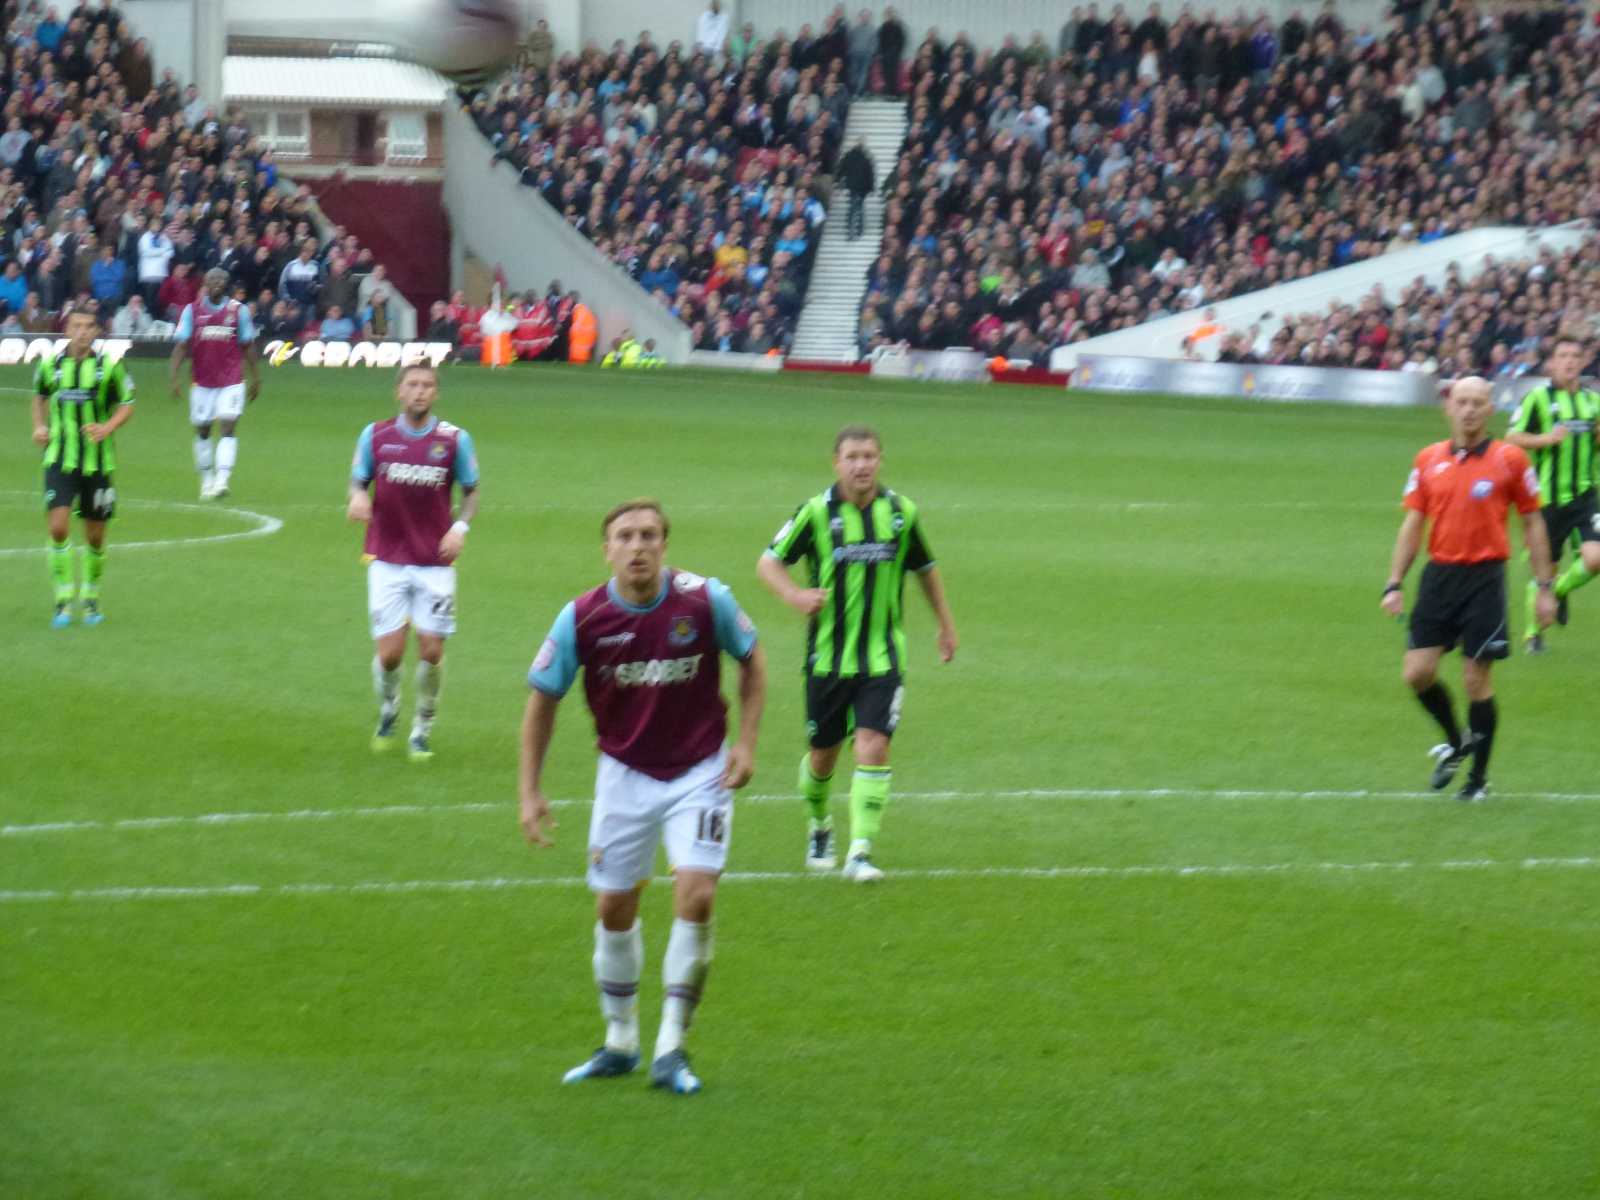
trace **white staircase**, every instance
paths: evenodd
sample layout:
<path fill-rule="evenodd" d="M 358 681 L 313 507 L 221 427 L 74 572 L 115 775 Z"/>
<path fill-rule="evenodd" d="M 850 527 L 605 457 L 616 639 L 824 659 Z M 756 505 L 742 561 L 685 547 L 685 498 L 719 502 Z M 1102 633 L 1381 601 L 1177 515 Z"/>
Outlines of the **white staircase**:
<path fill-rule="evenodd" d="M 866 200 L 864 234 L 854 241 L 847 239 L 849 196 L 841 181 L 836 181 L 790 355 L 799 359 L 844 362 L 857 361 L 860 305 L 866 289 L 866 273 L 881 251 L 884 203 L 876 188 Z M 860 138 L 872 155 L 879 187 L 895 166 L 907 128 L 906 105 L 902 101 L 863 97 L 852 102 L 840 151 L 841 157 Z"/>

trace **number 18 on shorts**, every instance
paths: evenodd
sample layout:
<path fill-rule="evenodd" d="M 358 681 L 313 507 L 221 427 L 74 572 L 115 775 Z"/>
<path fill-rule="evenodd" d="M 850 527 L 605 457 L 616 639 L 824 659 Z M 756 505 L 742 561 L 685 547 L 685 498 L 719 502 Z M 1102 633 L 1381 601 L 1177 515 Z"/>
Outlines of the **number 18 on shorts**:
<path fill-rule="evenodd" d="M 629 767 L 605 754 L 600 754 L 589 839 L 590 863 L 587 882 L 594 891 L 629 891 L 652 875 L 657 845 L 664 843 L 672 869 L 721 873 L 726 863 L 732 823 L 732 796 L 719 782 L 726 767 L 726 753 L 720 750 L 674 779 L 663 781 Z"/>

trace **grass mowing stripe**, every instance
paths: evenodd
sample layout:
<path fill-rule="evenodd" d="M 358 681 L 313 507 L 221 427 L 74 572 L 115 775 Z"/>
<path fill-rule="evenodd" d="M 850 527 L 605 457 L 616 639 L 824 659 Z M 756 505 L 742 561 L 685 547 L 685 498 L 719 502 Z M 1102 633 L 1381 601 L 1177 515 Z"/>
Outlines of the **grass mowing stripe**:
<path fill-rule="evenodd" d="M 1087 864 L 1055 867 L 917 868 L 892 872 L 892 879 L 936 880 L 955 879 L 1102 879 L 1243 877 L 1275 875 L 1392 873 L 1412 871 L 1445 871 L 1591 869 L 1600 865 L 1600 856 L 1467 859 L 1426 862 L 1413 860 L 1244 864 L 1153 864 L 1117 866 Z M 0 904 L 64 901 L 112 901 L 342 895 L 448 893 L 582 887 L 588 883 L 583 876 L 566 877 L 501 877 L 455 880 L 370 881 L 353 883 L 231 884 L 205 886 L 136 886 L 60 890 L 0 891 Z M 831 880 L 831 872 L 794 871 L 786 872 L 728 872 L 721 877 L 725 883 L 781 883 Z M 661 877 L 655 882 L 670 885 L 670 877 Z"/>
<path fill-rule="evenodd" d="M 451 804 L 405 804 L 342 808 L 310 808 L 284 811 L 224 812 L 117 819 L 112 821 L 86 820 L 0 825 L 0 837 L 26 837 L 78 832 L 155 830 L 191 826 L 202 828 L 275 821 L 314 821 L 347 818 L 443 815 L 513 811 L 512 802 L 463 802 Z M 1448 799 L 1444 792 L 1314 791 L 1282 791 L 1273 789 L 1107 788 L 1025 789 L 991 791 L 939 791 L 895 793 L 895 799 L 925 802 L 977 800 L 1014 801 L 1058 799 L 1062 800 L 1183 799 L 1212 800 L 1354 800 L 1401 801 Z M 1496 800 L 1526 800 L 1565 805 L 1600 801 L 1600 793 L 1498 792 Z M 797 796 L 786 794 L 755 794 L 736 797 L 736 804 L 800 803 Z M 590 805 L 591 799 L 552 799 L 554 809 Z"/>

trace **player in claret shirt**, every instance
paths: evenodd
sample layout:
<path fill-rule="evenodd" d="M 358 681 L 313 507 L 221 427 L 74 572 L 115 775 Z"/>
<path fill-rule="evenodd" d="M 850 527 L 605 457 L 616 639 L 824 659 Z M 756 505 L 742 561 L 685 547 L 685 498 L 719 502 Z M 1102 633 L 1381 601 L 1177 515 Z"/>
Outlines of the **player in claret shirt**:
<path fill-rule="evenodd" d="M 260 390 L 259 361 L 253 344 L 256 331 L 248 307 L 226 295 L 230 277 L 224 269 L 212 268 L 204 277 L 205 293 L 182 311 L 174 336 L 176 344 L 169 363 L 173 397 L 181 399 L 181 367 L 186 357 L 192 360 L 192 385 L 190 393 L 190 418 L 194 431 L 194 461 L 200 477 L 200 499 L 226 498 L 237 455 L 236 427 L 247 402 L 254 401 Z M 220 427 L 214 446 L 211 437 L 213 421 Z"/>
<path fill-rule="evenodd" d="M 414 762 L 432 759 L 431 733 L 440 691 L 445 640 L 456 631 L 456 564 L 478 506 L 479 471 L 473 443 L 466 431 L 432 414 L 438 391 L 437 372 L 425 361 L 401 367 L 397 382 L 398 417 L 368 425 L 360 436 L 353 461 L 348 506 L 349 519 L 367 524 L 365 550 L 369 563 L 368 584 L 371 631 L 376 647 L 372 671 L 381 706 L 372 748 L 380 753 L 393 745 L 400 703 L 400 673 L 408 628 L 415 626 L 418 651 L 416 711 L 407 751 Z M 452 493 L 458 486 L 461 493 L 460 512 L 452 514 Z"/>
<path fill-rule="evenodd" d="M 593 966 L 606 1026 L 605 1045 L 563 1078 L 568 1083 L 629 1074 L 640 1064 L 637 994 L 643 963 L 643 937 L 638 915 L 642 885 L 651 877 L 658 842 L 664 842 L 674 877 L 674 918 L 663 962 L 664 1005 L 650 1072 L 650 1084 L 684 1095 L 701 1089 L 683 1046 L 712 958 L 712 910 L 716 886 L 726 861 L 732 818 L 732 792 L 750 781 L 765 692 L 765 659 L 753 625 L 721 582 L 663 565 L 670 523 L 655 500 L 635 500 L 615 507 L 603 520 L 603 548 L 613 578 L 564 606 L 527 677 L 532 690 L 521 733 L 520 820 L 529 842 L 547 847 L 552 822 L 540 782 L 559 703 L 583 667 L 585 696 L 596 724 L 600 754 L 590 829 L 588 883 L 598 897 Z M 740 714 L 737 739 L 725 748 L 727 709 L 720 689 L 720 661 L 724 651 L 739 663 Z"/>

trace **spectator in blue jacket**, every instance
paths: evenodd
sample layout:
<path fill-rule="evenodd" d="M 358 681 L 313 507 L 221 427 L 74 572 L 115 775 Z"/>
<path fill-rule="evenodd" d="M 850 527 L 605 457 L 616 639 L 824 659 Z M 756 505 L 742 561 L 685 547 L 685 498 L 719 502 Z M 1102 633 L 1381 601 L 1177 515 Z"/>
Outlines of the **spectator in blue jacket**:
<path fill-rule="evenodd" d="M 669 299 L 675 298 L 681 283 L 680 277 L 668 262 L 665 249 L 657 249 L 651 256 L 648 269 L 642 274 L 639 280 L 640 285 L 648 292 L 663 291 Z"/>
<path fill-rule="evenodd" d="M 23 277 L 20 266 L 14 258 L 6 262 L 3 272 L 0 272 L 0 301 L 4 304 L 6 313 L 15 313 L 21 311 L 27 298 L 28 286 L 27 280 Z"/>
<path fill-rule="evenodd" d="M 323 341 L 352 341 L 356 334 L 356 327 L 352 319 L 344 315 L 342 309 L 337 305 L 332 305 L 320 326 L 320 335 Z"/>
<path fill-rule="evenodd" d="M 108 242 L 100 247 L 100 258 L 90 267 L 90 292 L 101 305 L 120 306 L 125 294 L 127 279 L 127 264 L 117 257 L 115 245 Z"/>
<path fill-rule="evenodd" d="M 303 308 L 313 309 L 322 287 L 322 270 L 315 258 L 317 245 L 314 239 L 306 238 L 300 244 L 298 257 L 285 265 L 280 273 L 278 293 Z"/>

